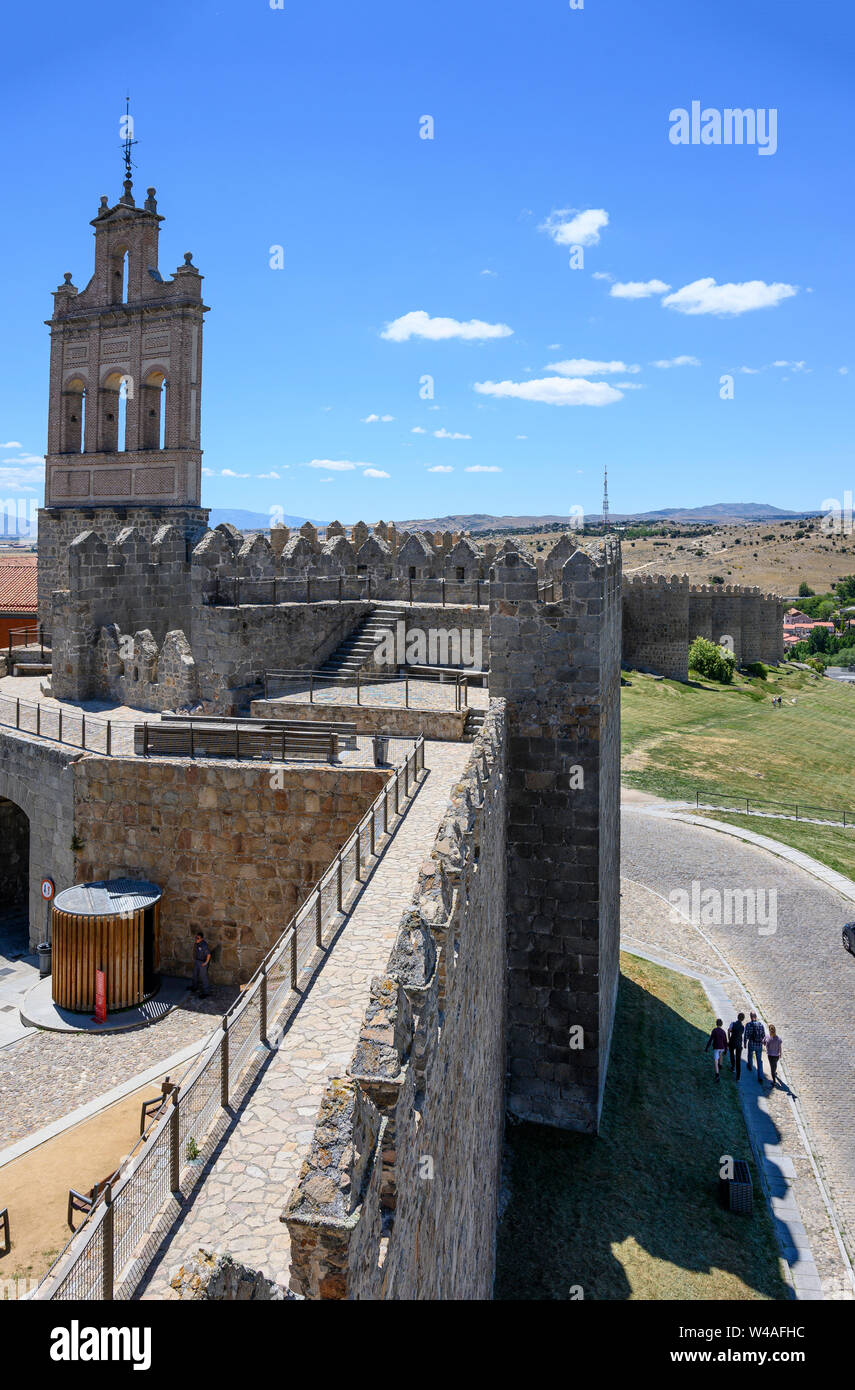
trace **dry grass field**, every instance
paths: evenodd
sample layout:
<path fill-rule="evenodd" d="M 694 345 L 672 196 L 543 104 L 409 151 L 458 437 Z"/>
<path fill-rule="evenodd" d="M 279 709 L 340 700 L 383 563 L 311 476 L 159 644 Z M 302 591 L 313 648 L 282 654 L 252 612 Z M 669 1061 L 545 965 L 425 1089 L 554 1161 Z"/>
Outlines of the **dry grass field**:
<path fill-rule="evenodd" d="M 834 537 L 822 531 L 819 518 L 806 521 L 692 527 L 690 535 L 667 536 L 668 528 L 656 535 L 623 539 L 623 566 L 625 574 L 687 574 L 693 583 L 709 583 L 714 575 L 721 577 L 725 583 L 755 586 L 786 596 L 795 595 L 802 580 L 818 593 L 830 591 L 831 583 L 845 575 L 855 573 L 855 534 Z M 534 531 L 519 536 L 533 554 L 546 554 L 559 537 L 557 532 Z M 478 532 L 477 540 L 505 538 Z"/>

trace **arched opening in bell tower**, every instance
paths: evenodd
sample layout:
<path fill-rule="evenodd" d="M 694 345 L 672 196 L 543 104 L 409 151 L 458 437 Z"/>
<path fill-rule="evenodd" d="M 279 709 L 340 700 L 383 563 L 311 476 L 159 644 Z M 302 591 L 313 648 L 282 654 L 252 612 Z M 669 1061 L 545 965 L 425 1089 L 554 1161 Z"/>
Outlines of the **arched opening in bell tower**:
<path fill-rule="evenodd" d="M 126 444 L 125 440 L 127 395 L 131 393 L 131 387 L 124 385 L 131 380 L 120 372 L 111 372 L 106 378 L 100 392 L 100 415 L 99 448 L 100 452 L 111 452 L 124 451 Z"/>
<path fill-rule="evenodd" d="M 168 385 L 165 373 L 160 370 L 154 370 L 147 375 L 142 390 L 142 448 L 149 450 L 162 450 L 166 448 L 167 389 Z"/>
<path fill-rule="evenodd" d="M 61 434 L 60 453 L 78 453 L 85 450 L 85 422 L 86 388 L 85 383 L 81 378 L 75 377 L 67 383 L 62 393 Z"/>
<path fill-rule="evenodd" d="M 128 277 L 129 257 L 128 248 L 124 246 L 115 248 L 110 261 L 110 278 L 109 291 L 110 303 L 126 303 L 128 296 Z"/>

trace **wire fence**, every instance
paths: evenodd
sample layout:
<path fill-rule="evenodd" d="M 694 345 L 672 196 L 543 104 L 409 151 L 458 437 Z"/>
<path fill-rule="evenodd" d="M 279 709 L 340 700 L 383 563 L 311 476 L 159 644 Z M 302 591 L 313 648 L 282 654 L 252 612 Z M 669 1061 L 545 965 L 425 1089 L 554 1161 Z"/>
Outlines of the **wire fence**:
<path fill-rule="evenodd" d="M 420 736 L 247 984 L 179 1088 L 175 1089 L 31 1296 L 40 1301 L 109 1300 L 131 1297 L 147 1265 L 146 1244 L 155 1223 L 166 1213 L 177 1196 L 204 1179 L 204 1164 L 216 1147 L 219 1123 L 270 1052 L 269 1036 L 305 973 L 313 967 L 331 938 L 330 924 L 337 928 L 359 890 L 373 858 L 378 857 L 420 783 L 425 764 L 425 739 Z"/>
<path fill-rule="evenodd" d="M 855 827 L 855 811 L 849 809 L 817 807 L 805 802 L 787 802 L 751 796 L 741 796 L 695 786 L 695 808 L 728 810 L 746 814 L 766 814 L 802 820 L 816 821 L 848 827 Z"/>

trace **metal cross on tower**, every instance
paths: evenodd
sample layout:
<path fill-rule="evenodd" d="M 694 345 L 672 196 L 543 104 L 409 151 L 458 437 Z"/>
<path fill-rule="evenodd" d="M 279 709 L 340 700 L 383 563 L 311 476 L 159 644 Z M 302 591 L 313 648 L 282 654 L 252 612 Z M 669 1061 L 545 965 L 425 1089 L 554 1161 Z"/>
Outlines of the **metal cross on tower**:
<path fill-rule="evenodd" d="M 125 168 L 125 178 L 128 183 L 132 180 L 132 165 L 131 152 L 133 147 L 137 142 L 133 137 L 133 120 L 129 111 L 129 96 L 126 96 L 126 113 L 123 123 L 123 131 L 124 137 L 122 143 Z"/>

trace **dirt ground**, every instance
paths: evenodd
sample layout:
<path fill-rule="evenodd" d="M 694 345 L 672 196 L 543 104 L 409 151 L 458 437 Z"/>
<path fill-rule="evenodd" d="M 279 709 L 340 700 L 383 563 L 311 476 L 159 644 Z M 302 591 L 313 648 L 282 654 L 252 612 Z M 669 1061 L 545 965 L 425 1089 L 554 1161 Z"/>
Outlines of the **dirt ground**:
<path fill-rule="evenodd" d="M 43 1276 L 72 1234 L 65 1222 L 69 1187 L 84 1192 L 114 1172 L 139 1137 L 140 1108 L 142 1101 L 159 1095 L 160 1077 L 97 1114 L 0 1168 L 0 1206 L 9 1208 L 12 1251 L 0 1257 L 0 1281 L 37 1279 Z M 78 1215 L 76 1225 L 83 1219 Z"/>

